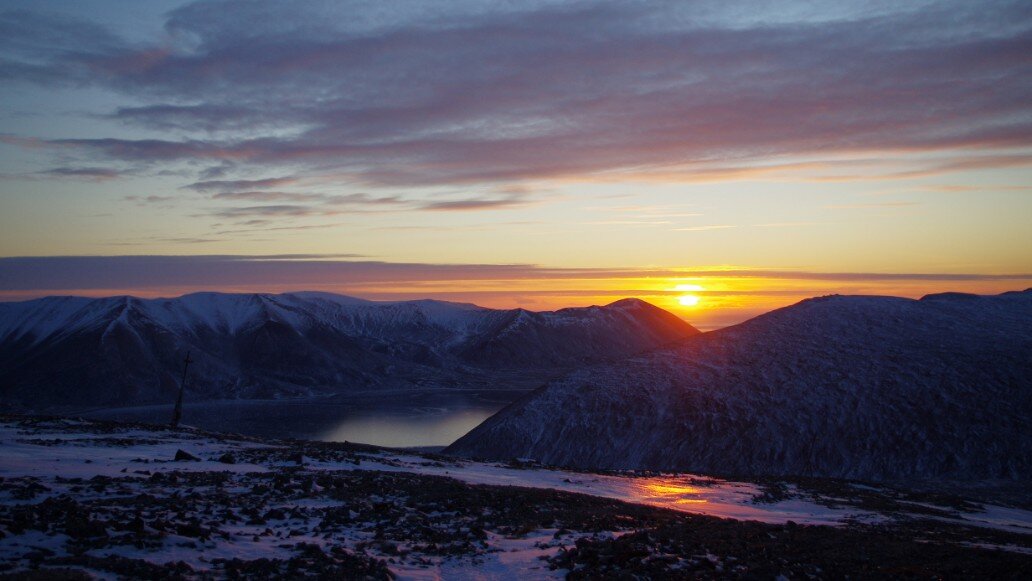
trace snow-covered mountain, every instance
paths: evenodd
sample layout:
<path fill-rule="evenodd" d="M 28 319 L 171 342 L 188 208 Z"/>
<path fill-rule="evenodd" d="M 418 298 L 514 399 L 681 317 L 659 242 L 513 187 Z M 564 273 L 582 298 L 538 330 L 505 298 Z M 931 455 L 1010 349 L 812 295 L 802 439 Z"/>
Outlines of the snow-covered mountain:
<path fill-rule="evenodd" d="M 551 464 L 580 467 L 686 470 L 720 474 L 789 474 L 880 480 L 923 478 L 976 479 L 1032 479 L 1032 289 L 990 297 L 952 293 L 927 296 L 920 300 L 887 297 L 835 296 L 810 299 L 732 327 L 686 339 L 675 346 L 623 361 L 582 369 L 514 402 L 447 449 L 457 455 L 491 458 L 529 457 Z"/>
<path fill-rule="evenodd" d="M 698 332 L 672 314 L 633 298 L 604 306 L 535 313 L 522 310 L 497 310 L 441 301 L 375 302 L 331 294 L 307 292 L 275 295 L 200 293 L 169 299 L 51 297 L 19 303 L 0 303 L 0 401 L 6 408 L 42 410 L 57 407 L 90 407 L 166 401 L 176 392 L 185 353 L 191 352 L 189 392 L 193 398 L 279 397 L 389 389 L 452 387 L 530 387 L 575 366 L 631 355 Z M 523 384 L 514 386 L 497 381 L 498 373 L 517 371 Z"/>

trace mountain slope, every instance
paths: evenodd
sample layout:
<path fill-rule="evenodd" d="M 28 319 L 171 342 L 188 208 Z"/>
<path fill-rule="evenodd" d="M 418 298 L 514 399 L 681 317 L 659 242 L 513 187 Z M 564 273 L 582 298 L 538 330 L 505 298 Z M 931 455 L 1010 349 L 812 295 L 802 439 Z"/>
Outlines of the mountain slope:
<path fill-rule="evenodd" d="M 170 401 L 177 389 L 184 355 L 192 352 L 189 389 L 192 398 L 283 397 L 375 390 L 471 386 L 492 388 L 499 373 L 520 370 L 526 388 L 576 366 L 628 356 L 698 332 L 667 312 L 637 300 L 620 301 L 608 306 L 540 313 L 486 309 L 471 305 L 436 301 L 376 302 L 323 293 L 245 294 L 199 293 L 171 299 L 53 297 L 19 303 L 0 303 L 0 395 L 7 408 L 89 407 Z"/>
<path fill-rule="evenodd" d="M 838 296 L 810 299 L 732 327 L 686 339 L 675 346 L 621 362 L 580 370 L 511 404 L 448 448 L 453 454 L 491 458 L 529 457 L 552 464 L 599 468 L 639 468 L 731 474 L 793 474 L 877 480 L 940 477 L 960 479 L 1032 478 L 1032 290 L 989 297 L 955 294 L 933 295 L 917 300 L 886 297 Z"/>
<path fill-rule="evenodd" d="M 571 308 L 550 312 L 532 312 L 520 309 L 498 313 L 488 330 L 463 347 L 462 355 L 465 359 L 482 365 L 537 366 L 544 364 L 562 365 L 570 361 L 581 363 L 595 362 L 638 353 L 686 336 L 698 333 L 675 315 L 638 299 L 623 299 L 603 307 Z"/>

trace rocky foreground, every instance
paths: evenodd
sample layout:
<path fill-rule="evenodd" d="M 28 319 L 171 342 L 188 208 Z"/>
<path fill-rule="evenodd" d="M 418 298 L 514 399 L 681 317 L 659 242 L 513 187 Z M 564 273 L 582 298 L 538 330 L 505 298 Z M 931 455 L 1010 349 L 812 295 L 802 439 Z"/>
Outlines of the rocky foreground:
<path fill-rule="evenodd" d="M 355 444 L 261 440 L 186 429 L 174 432 L 155 426 L 9 416 L 0 418 L 0 575 L 12 578 L 210 578 L 328 576 L 347 578 L 584 578 L 645 576 L 655 578 L 822 578 L 940 577 L 1032 578 L 1032 511 L 941 495 L 921 494 L 836 480 L 734 482 L 696 475 L 571 472 L 520 463 L 491 464 L 386 450 Z"/>

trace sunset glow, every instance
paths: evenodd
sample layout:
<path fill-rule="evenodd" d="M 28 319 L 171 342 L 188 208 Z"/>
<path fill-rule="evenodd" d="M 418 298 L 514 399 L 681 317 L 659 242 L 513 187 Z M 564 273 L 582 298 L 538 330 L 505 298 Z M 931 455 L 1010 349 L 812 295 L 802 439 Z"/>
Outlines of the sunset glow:
<path fill-rule="evenodd" d="M 0 523 L 0 568 L 11 577 L 489 579 L 830 578 L 1028 578 L 1032 561 L 1032 437 L 1032 0 L 517 0 L 35 0 L 0 0 L 0 484 Z"/>
<path fill-rule="evenodd" d="M 685 479 L 665 478 L 652 478 L 650 479 L 643 479 L 643 483 L 636 492 L 636 496 L 643 502 L 662 506 L 677 505 L 705 505 L 710 503 L 705 496 L 708 491 L 703 488 L 685 483 Z M 714 506 L 712 510 L 717 514 L 722 508 Z"/>
<path fill-rule="evenodd" d="M 701 299 L 698 295 L 690 294 L 683 294 L 678 297 L 678 305 L 685 307 L 695 307 L 699 304 Z M 673 289 L 677 292 L 693 291 L 691 292 L 703 291 L 704 289 L 701 285 L 693 284 L 679 284 Z"/>
<path fill-rule="evenodd" d="M 682 306 L 689 307 L 693 307 L 699 304 L 700 300 L 698 296 L 692 295 L 682 295 L 678 297 L 678 303 Z"/>
<path fill-rule="evenodd" d="M 462 1 L 434 7 L 251 2 L 228 9 L 220 2 L 52 3 L 44 10 L 16 2 L 2 17 L 8 34 L 0 49 L 5 74 L 0 95 L 0 300 L 56 294 L 168 296 L 198 291 L 265 292 L 320 290 L 384 300 L 435 298 L 506 308 L 553 309 L 641 297 L 709 330 L 815 295 L 867 293 L 916 297 L 946 290 L 992 293 L 1032 286 L 1032 140 L 1027 76 L 1015 69 L 1026 35 L 1021 4 L 952 2 L 915 6 L 880 3 L 769 4 L 740 9 L 720 2 L 623 4 L 592 0 L 575 8 L 560 2 L 499 4 Z"/>
<path fill-rule="evenodd" d="M 570 306 L 603 305 L 632 295 L 678 314 L 700 329 L 708 330 L 730 325 L 806 298 L 830 294 L 862 294 L 919 297 L 933 292 L 954 291 L 988 294 L 1032 286 L 1032 275 L 952 275 L 916 273 L 830 273 L 740 268 L 691 269 L 677 268 L 608 268 L 556 269 L 528 266 L 389 264 L 325 257 L 290 257 L 253 259 L 248 257 L 105 257 L 0 259 L 0 300 L 18 300 L 49 295 L 111 296 L 129 294 L 144 297 L 165 297 L 215 290 L 227 292 L 286 292 L 320 290 L 376 300 L 412 300 L 428 298 L 471 303 L 494 308 L 526 308 L 534 310 L 552 310 Z M 700 297 L 697 305 L 685 307 L 679 300 L 686 295 Z M 682 282 L 686 279 L 704 280 L 704 284 Z"/>

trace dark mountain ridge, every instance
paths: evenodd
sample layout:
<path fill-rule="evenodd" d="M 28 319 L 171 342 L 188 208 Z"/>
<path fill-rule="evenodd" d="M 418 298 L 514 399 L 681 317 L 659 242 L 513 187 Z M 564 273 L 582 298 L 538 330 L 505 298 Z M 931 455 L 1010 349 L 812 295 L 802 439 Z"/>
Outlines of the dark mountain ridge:
<path fill-rule="evenodd" d="M 306 292 L 275 295 L 200 293 L 169 299 L 52 297 L 17 303 L 0 303 L 0 394 L 4 408 L 43 410 L 169 402 L 177 391 L 183 359 L 188 351 L 195 362 L 189 370 L 188 393 L 192 399 L 292 397 L 388 390 L 504 387 L 528 389 L 577 366 L 628 356 L 698 332 L 675 316 L 645 302 L 631 299 L 604 306 L 535 313 L 522 310 L 498 310 L 438 301 L 376 302 L 325 293 Z"/>
<path fill-rule="evenodd" d="M 1032 294 L 1031 290 L 991 296 L 945 293 L 914 300 L 893 297 L 833 296 L 809 299 L 731 327 L 682 340 L 674 346 L 618 362 L 594 366 L 573 373 L 510 405 L 450 446 L 450 454 L 497 459 L 529 457 L 546 463 L 584 468 L 630 468 L 746 475 L 803 475 L 878 480 L 924 478 L 1032 480 Z"/>

